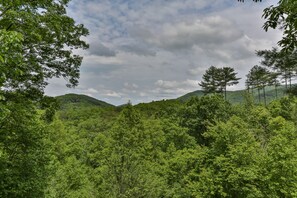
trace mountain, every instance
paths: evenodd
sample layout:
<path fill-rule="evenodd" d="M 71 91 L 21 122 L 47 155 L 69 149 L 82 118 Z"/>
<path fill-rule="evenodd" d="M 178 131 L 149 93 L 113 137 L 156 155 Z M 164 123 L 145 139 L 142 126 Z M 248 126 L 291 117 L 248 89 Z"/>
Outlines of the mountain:
<path fill-rule="evenodd" d="M 240 103 L 244 101 L 244 96 L 246 92 L 246 90 L 239 90 L 235 91 L 227 91 L 227 100 L 232 103 L 235 104 Z M 183 102 L 189 101 L 188 100 L 192 97 L 196 97 L 196 96 L 200 97 L 204 95 L 203 91 L 201 90 L 196 90 L 198 91 L 191 92 L 184 95 L 176 99 Z M 274 86 L 270 86 L 265 88 L 266 98 L 267 103 L 271 101 L 276 98 L 275 90 Z M 284 95 L 285 91 L 286 90 L 284 85 L 277 87 L 277 96 L 280 97 Z M 257 102 L 259 101 L 259 97 L 257 89 L 253 90 L 253 93 L 250 91 L 254 97 L 254 101 Z M 264 99 L 262 90 L 261 89 L 260 96 L 260 101 L 264 103 Z"/>
<path fill-rule="evenodd" d="M 188 101 L 190 98 L 195 97 L 202 97 L 204 94 L 202 90 L 198 90 L 191 92 L 184 95 L 176 99 L 183 102 L 184 102 Z"/>
<path fill-rule="evenodd" d="M 102 107 L 114 107 L 114 105 L 110 104 L 105 102 L 86 95 L 75 94 L 71 93 L 72 94 L 67 94 L 55 97 L 61 106 L 62 107 L 69 106 L 73 106 L 73 105 L 81 107 L 95 106 Z"/>
<path fill-rule="evenodd" d="M 65 94 L 67 95 L 57 96 L 56 98 L 60 104 L 62 108 L 68 106 L 88 107 L 92 106 L 105 107 L 115 107 L 115 106 L 106 102 L 93 98 L 89 96 L 76 94 Z M 159 101 L 153 101 L 149 103 L 141 103 L 135 106 L 141 110 L 146 110 L 150 108 L 156 109 L 160 108 L 165 105 L 169 107 L 174 106 L 180 104 L 179 102 L 184 102 L 188 101 L 192 97 L 202 97 L 204 94 L 202 90 L 198 90 L 193 92 L 188 93 L 176 99 L 167 100 Z M 236 91 L 227 91 L 227 100 L 233 104 L 243 103 L 246 90 L 238 90 Z M 275 89 L 273 86 L 265 88 L 266 92 L 266 99 L 267 103 L 268 103 L 276 98 Z M 284 85 L 277 87 L 277 92 L 278 98 L 284 96 L 285 90 L 286 90 Z M 258 90 L 253 90 L 254 101 L 257 103 L 259 100 Z M 263 103 L 264 101 L 263 93 L 261 90 L 260 95 L 260 102 Z M 127 104 L 123 104 L 125 105 L 118 106 L 118 108 L 124 107 Z"/>

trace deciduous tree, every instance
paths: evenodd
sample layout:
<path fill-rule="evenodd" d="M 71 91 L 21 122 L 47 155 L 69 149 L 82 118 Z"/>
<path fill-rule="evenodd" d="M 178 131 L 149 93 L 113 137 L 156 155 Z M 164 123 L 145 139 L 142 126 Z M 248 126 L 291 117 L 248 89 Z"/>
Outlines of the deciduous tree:
<path fill-rule="evenodd" d="M 279 0 L 277 4 L 278 5 L 272 5 L 265 9 L 264 9 L 262 17 L 266 20 L 266 21 L 263 26 L 264 30 L 267 31 L 271 28 L 274 29 L 278 28 L 282 30 L 283 30 L 283 35 L 282 39 L 278 42 L 278 45 L 282 47 L 282 51 L 291 52 L 295 51 L 297 47 L 297 39 L 296 35 L 297 29 L 296 17 L 297 9 L 297 4 L 295 0 Z M 263 0 L 252 0 L 255 2 L 260 2 Z M 244 2 L 244 0 L 237 0 L 240 2 Z"/>
<path fill-rule="evenodd" d="M 0 55 L 0 65 L 1 69 L 0 88 L 13 91 L 29 92 L 28 97 L 37 96 L 47 84 L 47 80 L 54 77 L 62 77 L 67 79 L 67 86 L 74 86 L 78 84 L 79 72 L 79 67 L 82 61 L 82 57 L 73 53 L 73 50 L 79 48 L 86 49 L 88 46 L 80 37 L 88 35 L 88 30 L 81 24 L 76 25 L 74 20 L 66 15 L 66 6 L 70 0 L 50 0 L 32 1 L 28 0 L 20 1 L 15 1 L 5 0 L 0 2 L 0 42 L 1 46 Z"/>

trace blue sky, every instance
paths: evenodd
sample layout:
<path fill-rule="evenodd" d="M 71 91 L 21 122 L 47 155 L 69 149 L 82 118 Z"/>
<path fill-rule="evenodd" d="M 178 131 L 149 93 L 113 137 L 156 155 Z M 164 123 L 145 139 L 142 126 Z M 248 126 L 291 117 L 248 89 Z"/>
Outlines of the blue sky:
<path fill-rule="evenodd" d="M 235 0 L 141 0 L 137 1 L 127 0 L 72 0 L 68 7 L 68 14 L 79 23 L 83 23 L 90 31 L 90 35 L 85 40 L 91 45 L 89 50 L 75 52 L 85 56 L 81 68 L 80 85 L 74 89 L 66 88 L 64 79 L 52 79 L 46 90 L 46 94 L 53 96 L 69 93 L 85 94 L 116 105 L 126 103 L 130 100 L 133 104 L 155 100 L 175 98 L 192 91 L 199 89 L 198 83 L 206 69 L 212 65 L 219 67 L 227 66 L 234 67 L 243 80 L 237 85 L 228 89 L 232 90 L 244 88 L 244 77 L 252 66 L 259 63 L 259 58 L 255 54 L 255 50 L 268 49 L 276 45 L 282 34 L 279 30 L 272 30 L 266 33 L 262 28 L 264 21 L 261 17 L 263 9 L 277 2 L 273 0 L 260 3 L 253 3 L 248 0 L 244 3 L 240 3 Z"/>

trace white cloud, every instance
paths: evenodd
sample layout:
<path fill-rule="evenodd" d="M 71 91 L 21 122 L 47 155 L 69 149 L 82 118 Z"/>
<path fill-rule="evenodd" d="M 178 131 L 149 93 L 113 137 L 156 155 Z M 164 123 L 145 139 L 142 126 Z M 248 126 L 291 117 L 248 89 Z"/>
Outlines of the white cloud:
<path fill-rule="evenodd" d="M 98 93 L 98 91 L 96 89 L 92 88 L 88 88 L 86 91 L 86 92 L 91 93 Z"/>
<path fill-rule="evenodd" d="M 58 95 L 71 92 L 92 94 L 96 98 L 115 104 L 124 104 L 129 99 L 133 101 L 149 101 L 167 97 L 174 98 L 186 93 L 199 89 L 198 83 L 207 68 L 212 65 L 219 67 L 226 66 L 234 67 L 240 78 L 244 78 L 251 66 L 259 63 L 259 59 L 255 54 L 255 50 L 272 48 L 281 37 L 279 30 L 266 32 L 262 30 L 263 21 L 261 17 L 263 8 L 267 7 L 276 0 L 255 3 L 247 2 L 243 4 L 236 1 L 224 0 L 172 0 L 168 1 L 150 0 L 132 1 L 134 0 L 119 1 L 72 0 L 67 11 L 78 23 L 83 23 L 90 31 L 90 36 L 86 38 L 91 47 L 87 52 L 78 51 L 84 58 L 81 70 L 80 86 L 75 89 L 66 89 L 64 80 L 53 80 L 46 93 L 52 95 Z M 244 88 L 244 79 L 237 85 L 231 89 Z"/>
<path fill-rule="evenodd" d="M 109 90 L 104 94 L 102 95 L 109 97 L 121 98 L 122 97 L 121 93 L 116 92 L 111 90 Z"/>
<path fill-rule="evenodd" d="M 218 46 L 226 43 L 233 42 L 237 40 L 243 36 L 243 32 L 236 28 L 236 25 L 229 20 L 225 19 L 220 16 L 212 16 L 210 17 L 206 17 L 189 23 L 185 22 L 174 24 L 167 24 L 163 27 L 163 31 L 156 42 L 160 47 L 169 50 L 173 50 L 192 49 L 194 45 L 208 48 L 213 45 Z"/>
<path fill-rule="evenodd" d="M 169 81 L 159 80 L 156 82 L 155 83 L 156 86 L 160 88 L 167 89 L 174 89 L 187 86 L 192 88 L 193 87 L 197 87 L 198 83 L 198 81 L 194 80 L 190 80 L 188 79 L 184 81 Z"/>
<path fill-rule="evenodd" d="M 137 89 L 138 87 L 139 86 L 133 83 L 131 83 L 125 82 L 124 85 L 125 88 L 128 89 Z"/>
<path fill-rule="evenodd" d="M 197 76 L 202 74 L 206 71 L 207 67 L 206 68 L 204 67 L 197 67 L 195 68 L 191 68 L 187 70 L 187 73 L 193 76 Z"/>
<path fill-rule="evenodd" d="M 188 79 L 184 81 L 169 81 L 159 80 L 155 82 L 155 89 L 151 90 L 150 92 L 156 95 L 157 97 L 164 98 L 164 97 L 173 98 L 177 96 L 180 96 L 198 89 L 198 81 Z"/>

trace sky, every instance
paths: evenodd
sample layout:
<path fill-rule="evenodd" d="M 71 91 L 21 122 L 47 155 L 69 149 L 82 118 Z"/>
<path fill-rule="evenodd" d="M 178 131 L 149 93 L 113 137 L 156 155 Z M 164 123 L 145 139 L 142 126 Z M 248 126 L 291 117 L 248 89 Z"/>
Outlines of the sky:
<path fill-rule="evenodd" d="M 66 88 L 64 79 L 52 79 L 45 91 L 46 95 L 55 96 L 70 93 L 84 94 L 115 105 L 125 104 L 129 101 L 135 104 L 159 100 L 176 98 L 193 91 L 201 89 L 198 84 L 201 80 L 204 73 L 210 66 L 223 67 L 233 67 L 241 79 L 239 84 L 228 88 L 228 90 L 244 89 L 245 77 L 251 67 L 259 63 L 261 59 L 254 54 L 256 50 L 270 49 L 277 46 L 277 42 L 282 36 L 281 30 L 272 30 L 265 32 L 262 28 L 264 21 L 261 17 L 264 8 L 276 3 L 276 0 L 268 0 L 261 3 L 254 3 L 248 0 L 244 4 L 234 0 L 105 0 L 72 0 L 67 9 L 68 13 L 78 24 L 82 23 L 90 30 L 90 35 L 84 39 L 91 45 L 88 50 L 75 52 L 84 57 L 81 67 L 79 85 L 75 88 Z"/>

